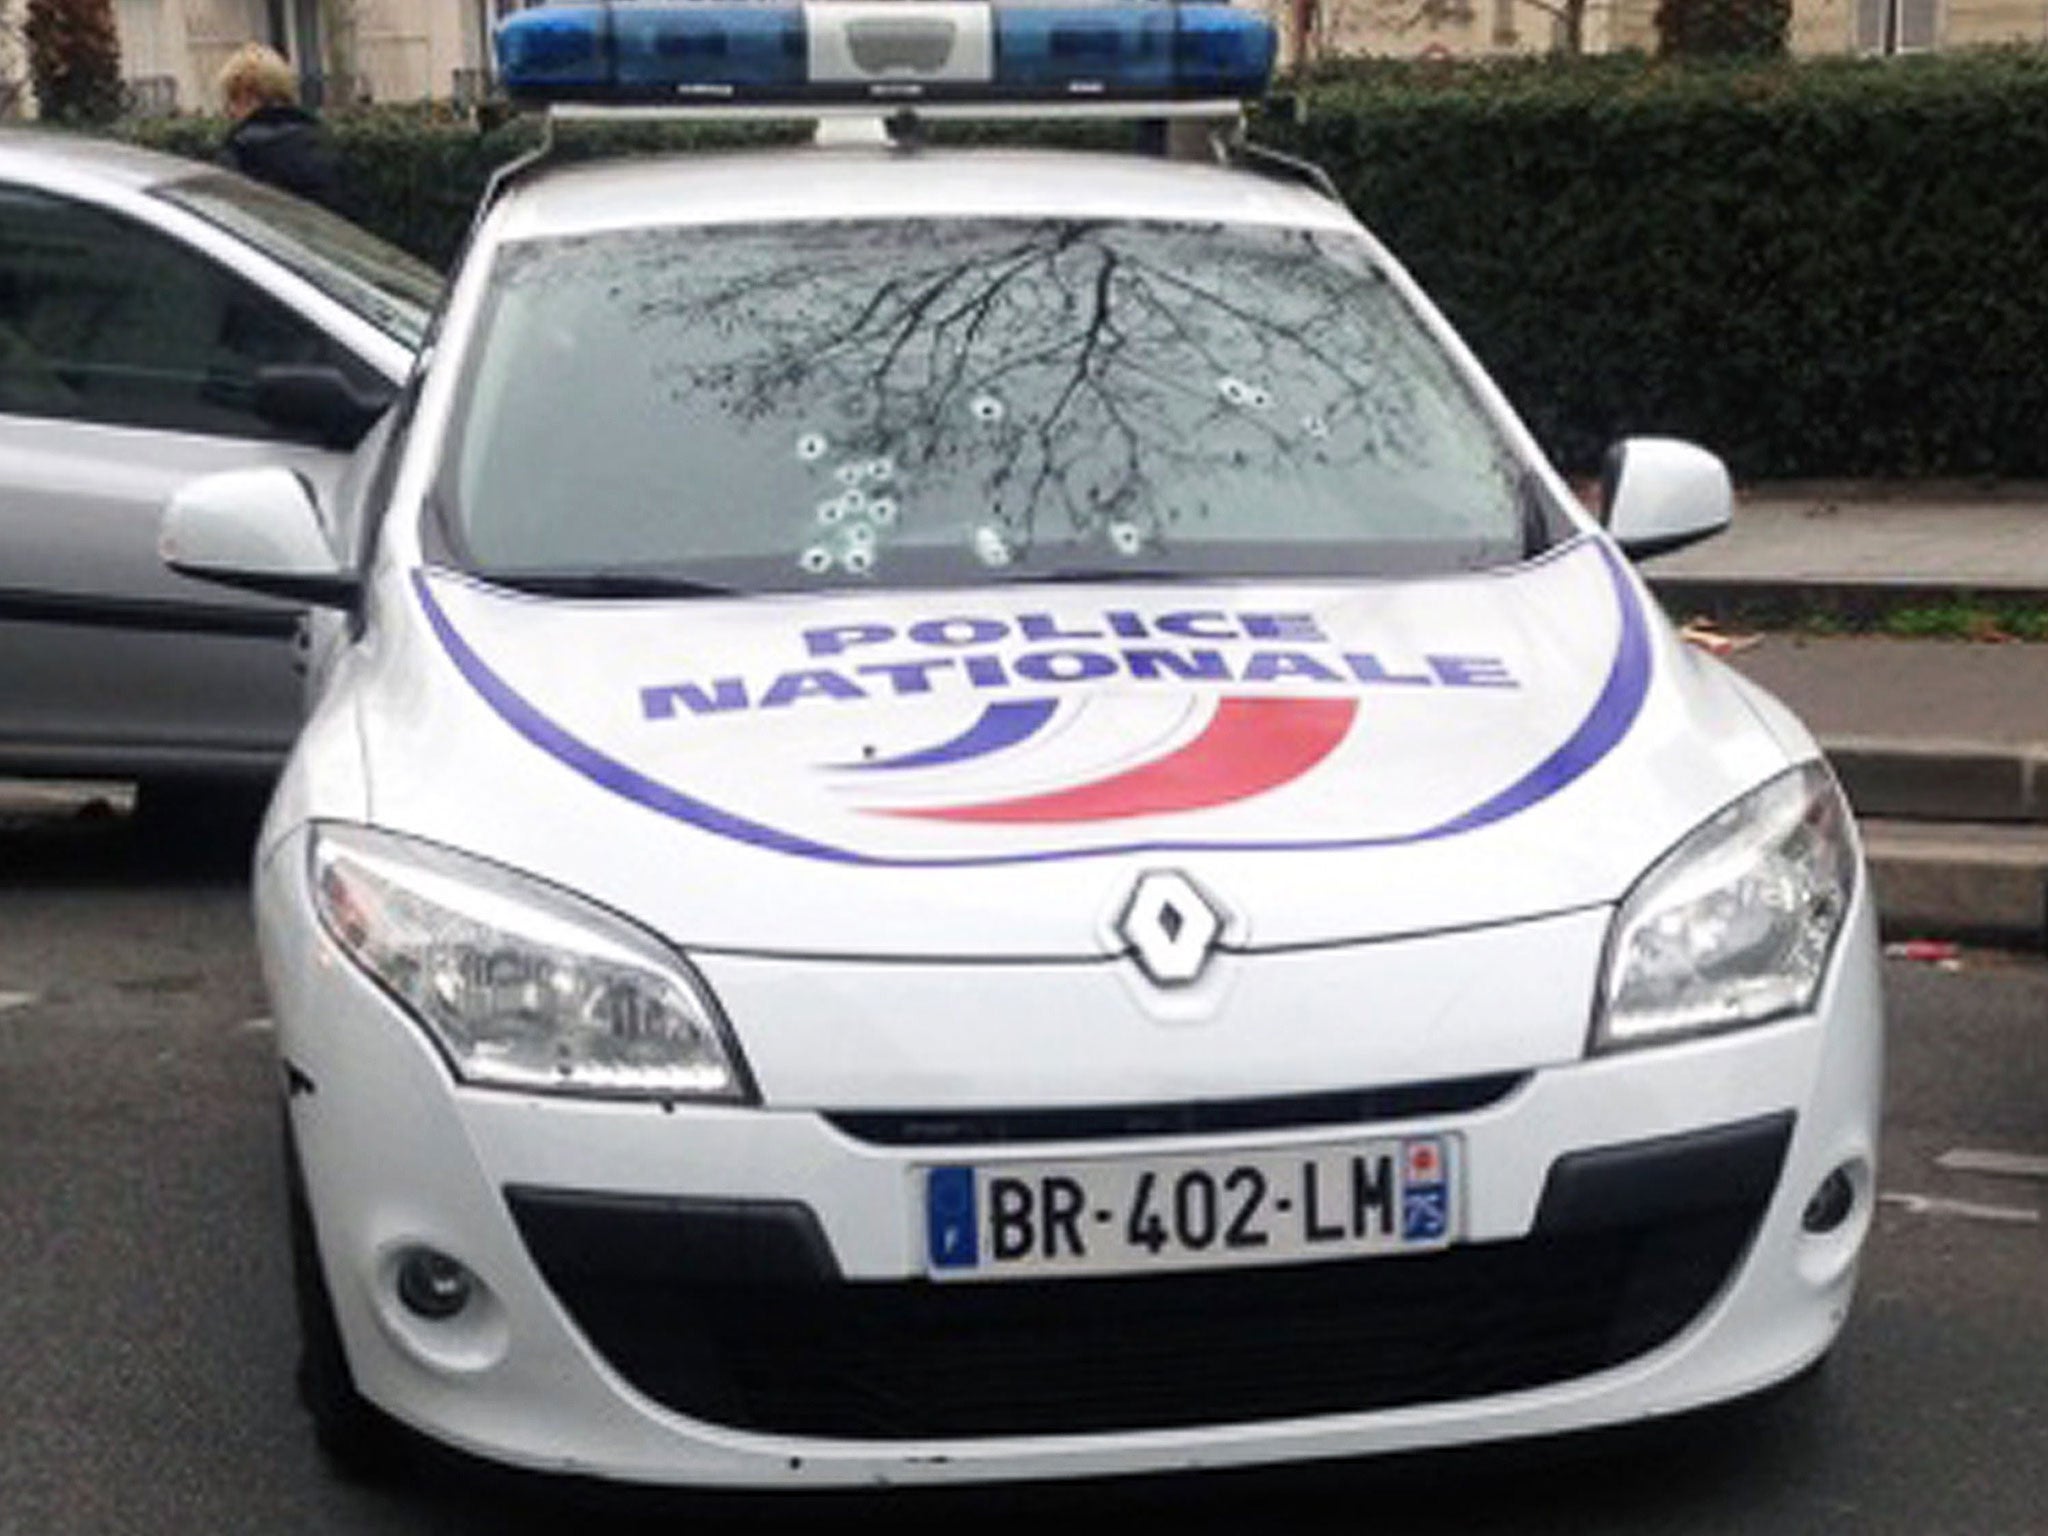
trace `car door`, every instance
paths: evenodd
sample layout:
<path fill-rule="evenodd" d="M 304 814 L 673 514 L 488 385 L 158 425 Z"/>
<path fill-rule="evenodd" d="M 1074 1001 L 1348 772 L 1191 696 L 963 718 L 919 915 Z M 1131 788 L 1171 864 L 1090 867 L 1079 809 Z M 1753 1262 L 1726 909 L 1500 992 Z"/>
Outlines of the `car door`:
<path fill-rule="evenodd" d="M 265 771 L 280 759 L 295 730 L 301 701 L 292 657 L 298 615 L 290 606 L 227 592 L 170 574 L 156 552 L 159 517 L 168 495 L 187 480 L 215 470 L 278 462 L 301 470 L 324 492 L 340 471 L 342 455 L 288 441 L 256 412 L 256 371 L 271 363 L 330 363 L 374 383 L 376 374 L 301 316 L 210 256 L 145 223 L 74 196 L 0 180 L 0 770 L 124 776 Z"/>

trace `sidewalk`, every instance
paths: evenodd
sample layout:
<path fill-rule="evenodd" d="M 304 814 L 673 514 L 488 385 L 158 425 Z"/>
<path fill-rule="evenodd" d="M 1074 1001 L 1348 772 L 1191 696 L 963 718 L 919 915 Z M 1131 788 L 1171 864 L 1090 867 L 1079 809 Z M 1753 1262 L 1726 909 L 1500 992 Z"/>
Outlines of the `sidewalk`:
<path fill-rule="evenodd" d="M 1967 599 L 2048 606 L 2048 485 L 1973 495 L 1962 489 L 1905 495 L 1847 488 L 1774 488 L 1740 497 L 1734 526 L 1717 539 L 1644 564 L 1645 574 L 1676 621 L 1708 616 L 1739 645 L 1728 661 L 1786 702 L 1813 729 L 1836 766 L 1863 825 L 1888 936 L 1977 940 L 2038 951 L 2048 948 L 2048 645 L 1751 631 L 1750 620 L 1778 621 L 1815 613 L 1862 620 L 1896 608 Z"/>
<path fill-rule="evenodd" d="M 1773 486 L 1739 495 L 1735 525 L 1720 537 L 1664 557 L 1646 567 L 1663 588 L 1697 607 L 1712 607 L 1717 595 L 1757 602 L 1785 596 L 1809 608 L 1836 598 L 1853 606 L 1917 601 L 1962 593 L 2003 600 L 2048 600 L 2048 483 L 1987 488 L 1941 485 L 1910 493 L 1893 488 L 1850 485 Z"/>

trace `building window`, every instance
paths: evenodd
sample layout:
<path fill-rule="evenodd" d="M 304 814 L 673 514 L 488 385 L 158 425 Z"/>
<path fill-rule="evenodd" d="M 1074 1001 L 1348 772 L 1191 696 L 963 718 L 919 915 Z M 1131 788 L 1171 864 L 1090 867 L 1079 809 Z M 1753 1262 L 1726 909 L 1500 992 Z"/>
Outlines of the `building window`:
<path fill-rule="evenodd" d="M 1939 0 L 1857 0 L 1855 18 L 1857 51 L 1866 54 L 1888 55 L 1930 51 L 1938 47 L 1940 15 Z"/>

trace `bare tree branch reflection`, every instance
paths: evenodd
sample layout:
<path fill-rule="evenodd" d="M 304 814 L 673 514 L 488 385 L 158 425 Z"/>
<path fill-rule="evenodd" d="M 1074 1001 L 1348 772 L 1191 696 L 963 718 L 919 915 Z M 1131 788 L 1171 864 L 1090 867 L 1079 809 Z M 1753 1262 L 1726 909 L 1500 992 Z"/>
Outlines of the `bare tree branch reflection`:
<path fill-rule="evenodd" d="M 1165 546 L 1176 527 L 1227 511 L 1235 537 L 1271 505 L 1279 527 L 1308 519 L 1328 538 L 1350 538 L 1373 524 L 1375 494 L 1390 502 L 1434 474 L 1488 491 L 1473 518 L 1491 527 L 1509 499 L 1492 444 L 1465 422 L 1473 414 L 1448 366 L 1359 248 L 1309 232 L 1062 219 L 1031 222 L 936 219 L 635 233 L 553 248 L 520 280 L 587 293 L 601 261 L 606 308 L 644 365 L 680 412 L 746 424 L 755 437 L 821 444 L 814 473 L 884 462 L 908 516 L 927 503 L 979 521 L 1019 558 L 1042 536 L 1097 541 L 1125 556 Z"/>

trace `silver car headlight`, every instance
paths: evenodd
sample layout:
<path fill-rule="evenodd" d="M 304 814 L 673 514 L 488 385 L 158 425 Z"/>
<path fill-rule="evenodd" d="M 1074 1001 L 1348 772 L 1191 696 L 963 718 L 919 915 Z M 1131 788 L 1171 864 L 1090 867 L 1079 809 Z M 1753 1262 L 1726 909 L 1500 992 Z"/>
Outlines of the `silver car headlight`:
<path fill-rule="evenodd" d="M 310 873 L 314 902 L 325 929 L 350 958 L 429 1031 L 461 1079 L 470 1084 L 556 1094 L 740 1101 L 753 1097 L 742 1063 L 707 989 L 684 960 L 651 934 L 566 891 L 471 856 L 366 828 L 328 823 L 317 828 L 311 842 Z"/>
<path fill-rule="evenodd" d="M 1621 1049 L 1764 1022 L 1812 1008 L 1850 907 L 1857 870 L 1849 813 L 1830 772 L 1815 762 L 1783 774 L 1741 798 L 1686 837 L 1647 872 L 1624 901 L 1610 930 L 1592 1039 L 1594 1051 Z"/>

